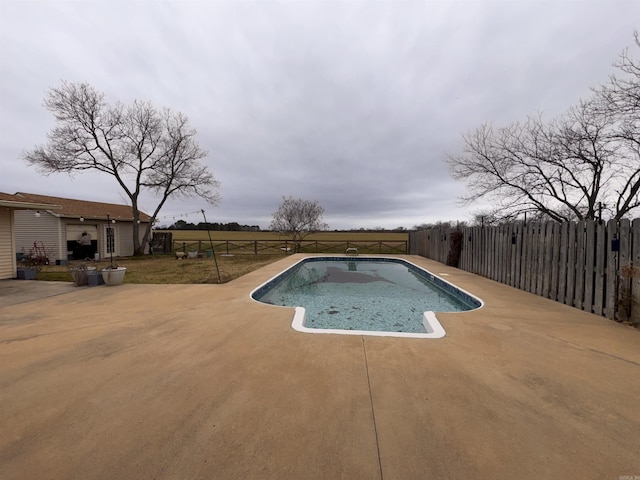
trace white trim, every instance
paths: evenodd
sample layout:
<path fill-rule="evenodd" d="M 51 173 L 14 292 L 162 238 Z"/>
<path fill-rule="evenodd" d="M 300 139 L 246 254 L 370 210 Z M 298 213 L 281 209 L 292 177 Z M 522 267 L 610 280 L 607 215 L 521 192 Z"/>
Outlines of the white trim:
<path fill-rule="evenodd" d="M 386 331 L 345 330 L 339 329 L 329 329 L 309 328 L 304 326 L 304 321 L 306 312 L 304 307 L 295 307 L 295 312 L 292 327 L 294 330 L 306 333 L 353 335 L 383 336 L 390 337 L 419 338 L 428 338 L 432 339 L 437 338 L 443 338 L 446 334 L 444 329 L 437 319 L 434 312 L 428 311 L 423 313 L 423 323 L 426 333 L 413 333 Z"/>

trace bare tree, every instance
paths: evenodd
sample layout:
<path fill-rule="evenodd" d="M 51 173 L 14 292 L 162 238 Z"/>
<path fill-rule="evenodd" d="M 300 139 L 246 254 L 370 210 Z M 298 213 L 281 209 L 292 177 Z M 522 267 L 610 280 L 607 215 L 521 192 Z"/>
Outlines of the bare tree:
<path fill-rule="evenodd" d="M 294 243 L 294 252 L 296 253 L 300 251 L 302 240 L 311 233 L 327 229 L 329 226 L 322 221 L 324 210 L 322 206 L 316 201 L 312 201 L 296 198 L 291 197 L 284 197 L 277 211 L 273 213 L 273 218 L 270 225 L 270 229 L 291 237 Z"/>
<path fill-rule="evenodd" d="M 462 199 L 464 203 L 469 204 L 481 199 L 490 200 L 493 206 L 492 210 L 483 212 L 483 216 L 501 218 L 508 218 L 524 212 L 547 209 L 544 184 L 537 179 L 540 175 L 543 179 L 549 175 L 542 172 L 538 161 L 529 154 L 534 148 L 539 152 L 544 148 L 548 148 L 541 122 L 536 118 L 531 118 L 524 124 L 517 123 L 496 130 L 487 122 L 473 132 L 462 136 L 465 146 L 462 155 L 447 155 L 447 162 L 454 179 L 466 181 L 469 194 Z"/>
<path fill-rule="evenodd" d="M 498 222 L 512 220 L 524 213 L 545 217 L 558 221 L 563 221 L 575 218 L 594 218 L 593 206 L 601 186 L 598 179 L 602 168 L 602 159 L 590 157 L 583 145 L 587 141 L 597 142 L 597 119 L 583 115 L 588 109 L 582 105 L 550 125 L 545 124 L 540 116 L 530 117 L 523 123 L 517 123 L 495 130 L 487 123 L 474 132 L 463 136 L 465 144 L 464 153 L 456 156 L 450 155 L 446 158 L 453 178 L 466 181 L 469 193 L 463 200 L 469 204 L 481 199 L 490 200 L 494 208 L 482 212 L 482 216 Z"/>
<path fill-rule="evenodd" d="M 190 126 L 186 116 L 167 109 L 158 109 L 147 102 L 134 101 L 131 105 L 125 106 L 120 103 L 109 105 L 105 102 L 103 93 L 98 92 L 89 85 L 64 82 L 61 87 L 51 89 L 43 104 L 55 117 L 56 125 L 48 134 L 48 144 L 23 153 L 24 160 L 46 174 L 62 172 L 72 175 L 82 170 L 94 170 L 113 176 L 130 200 L 133 214 L 133 242 L 135 255 L 143 254 L 155 219 L 169 197 L 201 197 L 213 206 L 218 200 L 217 188 L 219 184 L 206 167 L 199 162 L 208 153 L 201 149 L 195 139 L 196 131 Z M 159 199 L 141 240 L 139 233 L 139 196 L 145 191 L 149 191 Z"/>
<path fill-rule="evenodd" d="M 529 117 L 526 122 L 495 129 L 488 123 L 463 137 L 465 146 L 462 155 L 448 155 L 446 159 L 453 177 L 466 182 L 469 194 L 461 200 L 468 204 L 483 199 L 491 201 L 494 207 L 484 214 L 494 216 L 497 221 L 513 219 L 522 214 L 559 221 L 600 218 L 602 213 L 618 220 L 640 206 L 640 63 L 629 56 L 626 49 L 616 66 L 621 74 L 611 76 L 607 84 L 595 89 L 592 97 L 580 102 L 556 119 L 548 123 L 543 122 L 540 115 Z M 635 43 L 640 48 L 640 40 L 636 31 Z"/>
<path fill-rule="evenodd" d="M 608 83 L 594 90 L 600 102 L 600 109 L 617 120 L 611 135 L 619 143 L 620 153 L 626 160 L 622 166 L 621 179 L 616 188 L 617 198 L 615 204 L 616 211 L 625 213 L 640 206 L 640 61 L 634 59 L 629 55 L 629 51 L 625 48 L 615 66 L 621 73 L 620 75 L 611 75 Z M 640 48 L 640 38 L 637 30 L 634 34 L 636 46 Z"/>
<path fill-rule="evenodd" d="M 428 230 L 434 228 L 457 229 L 461 229 L 467 226 L 467 221 L 437 221 L 432 223 L 423 223 L 412 227 L 412 230 L 418 230 L 416 231 L 424 230 Z"/>
<path fill-rule="evenodd" d="M 586 101 L 581 101 L 549 125 L 551 149 L 540 161 L 551 165 L 554 175 L 549 182 L 555 185 L 553 192 L 554 197 L 559 199 L 555 209 L 558 217 L 563 220 L 600 218 L 604 209 L 606 215 L 616 217 L 625 213 L 614 208 L 617 196 L 615 186 L 623 175 L 626 159 L 620 155 L 619 143 L 612 137 L 611 133 L 616 124 L 615 118 L 607 112 L 598 110 L 598 99 L 592 98 Z"/>

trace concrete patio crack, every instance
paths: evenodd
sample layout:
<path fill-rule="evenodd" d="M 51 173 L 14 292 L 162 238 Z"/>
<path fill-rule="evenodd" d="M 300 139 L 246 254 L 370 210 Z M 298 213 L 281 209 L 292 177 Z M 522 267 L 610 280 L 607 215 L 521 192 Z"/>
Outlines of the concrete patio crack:
<path fill-rule="evenodd" d="M 373 398 L 372 397 L 372 392 L 368 364 L 365 341 L 365 337 L 361 336 L 362 340 L 365 368 L 368 386 L 372 417 L 375 437 L 378 460 L 380 475 L 380 479 L 383 480 L 383 473 L 381 460 L 380 449 L 377 427 Z"/>

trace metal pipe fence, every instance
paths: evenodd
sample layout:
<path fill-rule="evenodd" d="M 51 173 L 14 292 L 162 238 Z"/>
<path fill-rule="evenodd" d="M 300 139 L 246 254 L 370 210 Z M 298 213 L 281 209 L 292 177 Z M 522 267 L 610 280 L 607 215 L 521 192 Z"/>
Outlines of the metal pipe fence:
<path fill-rule="evenodd" d="M 256 254 L 271 255 L 293 253 L 295 249 L 295 243 L 290 240 L 222 240 L 209 242 L 208 240 L 200 240 L 196 241 L 172 241 L 172 251 L 194 251 L 202 253 L 213 248 L 217 253 L 226 254 Z M 357 248 L 360 254 L 408 254 L 408 241 L 360 241 L 320 240 L 302 240 L 300 249 L 300 253 L 345 253 L 347 248 Z"/>

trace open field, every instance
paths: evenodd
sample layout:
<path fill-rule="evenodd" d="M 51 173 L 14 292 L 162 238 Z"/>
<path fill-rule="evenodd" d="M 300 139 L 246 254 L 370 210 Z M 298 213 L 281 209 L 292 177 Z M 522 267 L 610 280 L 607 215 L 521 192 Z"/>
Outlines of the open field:
<path fill-rule="evenodd" d="M 282 258 L 293 251 L 293 243 L 284 236 L 274 232 L 244 232 L 212 231 L 211 235 L 222 280 L 225 283 Z M 140 257 L 118 258 L 115 263 L 128 269 L 123 283 L 144 284 L 193 284 L 218 283 L 218 277 L 213 257 L 192 259 L 176 260 L 173 254 L 156 254 Z M 408 233 L 372 232 L 322 232 L 307 237 L 302 244 L 302 253 L 344 253 L 347 247 L 356 247 L 361 254 L 394 254 L 405 253 L 408 240 Z M 172 232 L 174 250 L 198 251 L 203 252 L 210 248 L 209 236 L 206 231 L 189 230 L 163 230 L 158 232 Z M 38 274 L 38 280 L 61 281 L 73 281 L 68 267 L 82 262 L 73 262 L 68 266 L 46 265 Z M 99 270 L 109 264 L 105 259 L 92 263 Z"/>
<path fill-rule="evenodd" d="M 211 242 L 207 231 L 187 230 L 164 230 L 157 233 L 172 233 L 172 239 L 171 248 L 175 251 L 203 251 L 209 249 L 213 246 L 216 252 L 232 254 L 252 254 L 275 255 L 293 251 L 294 245 L 290 238 L 275 232 L 211 232 Z M 356 247 L 361 254 L 408 254 L 408 233 L 376 232 L 321 232 L 306 237 L 302 242 L 300 253 L 345 253 L 347 248 Z"/>
<path fill-rule="evenodd" d="M 320 232 L 307 236 L 304 240 L 325 241 L 383 242 L 394 241 L 408 241 L 409 232 L 340 232 Z M 276 232 L 264 231 L 210 231 L 211 239 L 215 242 L 219 241 L 238 240 L 250 241 L 259 240 L 286 241 L 287 237 Z M 207 231 L 199 230 L 155 230 L 159 233 L 171 233 L 173 237 L 173 241 L 209 241 L 209 235 Z"/>
<path fill-rule="evenodd" d="M 140 284 L 195 284 L 218 283 L 218 278 L 214 258 L 201 258 L 178 260 L 172 255 L 149 255 L 141 257 L 119 258 L 113 262 L 128 269 L 123 283 Z M 284 255 L 244 255 L 234 256 L 216 255 L 222 283 L 226 283 L 284 257 Z M 62 281 L 73 281 L 68 267 L 81 264 L 85 262 L 73 262 L 66 266 L 48 265 L 42 267 L 38 274 L 37 280 Z M 107 266 L 110 262 L 102 260 L 97 262 L 90 262 L 91 266 L 96 266 L 98 270 Z"/>

